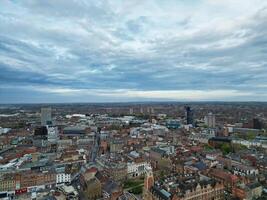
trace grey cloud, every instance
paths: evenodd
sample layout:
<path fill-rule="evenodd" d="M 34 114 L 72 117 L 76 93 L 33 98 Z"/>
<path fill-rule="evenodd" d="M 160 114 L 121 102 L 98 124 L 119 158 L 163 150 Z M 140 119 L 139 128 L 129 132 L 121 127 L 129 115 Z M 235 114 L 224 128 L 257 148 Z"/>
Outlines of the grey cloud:
<path fill-rule="evenodd" d="M 103 1 L 38 1 L 30 0 L 26 1 L 20 1 L 0 12 L 0 27 L 2 31 L 0 35 L 0 69 L 5 82 L 42 85 L 59 86 L 77 89 L 102 89 L 106 88 L 111 89 L 162 90 L 185 90 L 196 89 L 200 90 L 221 89 L 244 91 L 260 92 L 264 90 L 255 86 L 266 82 L 267 72 L 266 60 L 267 38 L 267 9 L 263 8 L 232 29 L 223 31 L 214 27 L 205 28 L 196 26 L 195 17 L 185 17 L 166 24 L 157 21 L 160 17 L 145 16 L 141 13 L 129 16 L 123 12 L 115 9 L 113 4 Z M 19 69 L 19 74 L 11 75 L 14 69 Z M 172 29 L 168 28 L 178 25 Z"/>

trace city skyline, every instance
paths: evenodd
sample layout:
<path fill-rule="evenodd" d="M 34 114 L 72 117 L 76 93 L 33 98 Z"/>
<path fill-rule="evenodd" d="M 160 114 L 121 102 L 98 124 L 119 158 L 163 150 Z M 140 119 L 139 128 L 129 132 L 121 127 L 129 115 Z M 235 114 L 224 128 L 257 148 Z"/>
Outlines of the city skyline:
<path fill-rule="evenodd" d="M 155 0 L 144 1 L 62 1 L 34 1 L 30 0 L 22 1 L 0 1 L 0 103 L 39 103 L 82 102 L 120 102 L 143 101 L 267 101 L 267 56 L 267 2 L 263 0 L 238 0 L 234 1 L 226 0 L 176 1 L 172 0 L 163 2 Z"/>

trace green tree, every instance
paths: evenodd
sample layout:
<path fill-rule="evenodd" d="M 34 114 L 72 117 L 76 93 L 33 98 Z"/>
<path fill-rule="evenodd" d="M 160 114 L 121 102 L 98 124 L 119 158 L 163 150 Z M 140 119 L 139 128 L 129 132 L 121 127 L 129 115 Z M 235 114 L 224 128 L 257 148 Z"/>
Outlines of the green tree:
<path fill-rule="evenodd" d="M 225 155 L 231 152 L 231 149 L 230 144 L 225 143 L 225 144 L 222 145 L 221 148 L 220 148 L 224 155 Z"/>
<path fill-rule="evenodd" d="M 246 135 L 246 139 L 249 140 L 254 140 L 256 136 L 256 134 L 252 132 L 250 132 Z"/>

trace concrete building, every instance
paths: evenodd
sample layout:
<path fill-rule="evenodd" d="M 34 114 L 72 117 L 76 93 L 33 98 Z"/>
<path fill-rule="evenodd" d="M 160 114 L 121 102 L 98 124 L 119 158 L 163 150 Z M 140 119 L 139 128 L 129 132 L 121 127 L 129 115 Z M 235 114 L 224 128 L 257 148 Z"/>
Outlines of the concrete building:
<path fill-rule="evenodd" d="M 215 128 L 216 124 L 215 115 L 211 113 L 210 113 L 204 117 L 205 124 L 210 128 Z"/>
<path fill-rule="evenodd" d="M 89 200 L 94 200 L 100 198 L 102 194 L 101 184 L 99 180 L 96 178 L 91 178 L 93 179 L 85 180 L 86 182 L 86 185 L 85 183 L 83 190 L 84 188 L 85 197 Z"/>
<path fill-rule="evenodd" d="M 256 199 L 262 196 L 263 188 L 258 182 L 254 182 L 256 183 L 251 183 L 247 185 L 243 184 L 238 185 L 235 187 L 234 187 L 232 192 L 234 196 L 240 199 L 242 199 L 251 200 Z"/>
<path fill-rule="evenodd" d="M 152 170 L 148 168 L 146 171 L 146 176 L 144 181 L 143 198 L 145 200 L 191 200 L 196 199 L 215 200 L 213 199 L 220 200 L 224 200 L 224 184 L 220 183 L 213 179 L 203 176 L 196 175 L 194 176 L 187 176 L 186 180 L 185 177 L 178 174 L 173 174 L 160 180 L 156 181 L 154 179 Z"/>
<path fill-rule="evenodd" d="M 113 153 L 122 151 L 122 149 L 124 145 L 124 141 L 122 140 L 114 140 L 110 142 L 110 152 Z"/>
<path fill-rule="evenodd" d="M 135 162 L 127 163 L 127 169 L 128 177 L 137 177 L 145 174 L 145 168 L 150 167 L 150 164 L 144 161 L 145 162 Z"/>
<path fill-rule="evenodd" d="M 194 123 L 194 113 L 192 109 L 190 108 L 192 107 L 186 106 L 185 109 L 186 123 L 187 125 L 191 124 L 192 126 Z"/>
<path fill-rule="evenodd" d="M 51 108 L 41 108 L 41 125 L 44 126 L 48 125 L 52 125 L 52 112 Z"/>
<path fill-rule="evenodd" d="M 57 142 L 59 138 L 58 133 L 58 128 L 56 127 L 50 126 L 46 126 L 47 130 L 47 138 L 49 142 Z"/>
<path fill-rule="evenodd" d="M 72 182 L 71 181 L 71 175 L 70 174 L 60 173 L 58 174 L 56 174 L 56 184 L 58 185 L 68 183 Z"/>

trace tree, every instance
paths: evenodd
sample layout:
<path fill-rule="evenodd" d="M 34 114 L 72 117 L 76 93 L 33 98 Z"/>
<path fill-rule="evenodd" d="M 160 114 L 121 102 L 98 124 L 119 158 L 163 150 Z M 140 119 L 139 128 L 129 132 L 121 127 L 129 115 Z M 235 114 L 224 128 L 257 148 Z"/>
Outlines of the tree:
<path fill-rule="evenodd" d="M 247 140 L 254 140 L 256 136 L 256 134 L 252 132 L 249 132 L 246 137 Z"/>
<path fill-rule="evenodd" d="M 220 148 L 224 155 L 225 155 L 231 152 L 231 148 L 229 144 L 225 143 L 222 145 L 221 144 L 221 148 Z"/>

